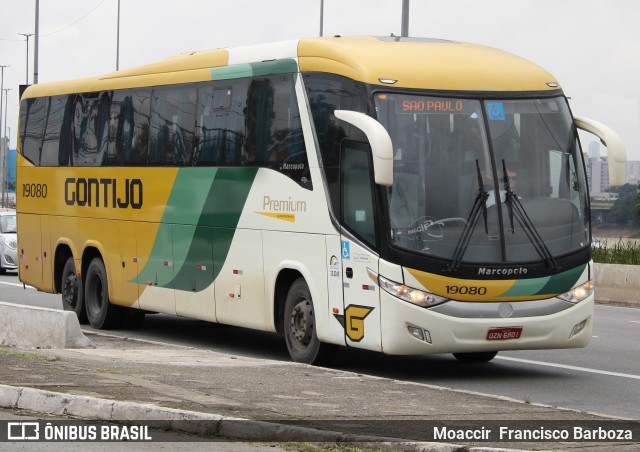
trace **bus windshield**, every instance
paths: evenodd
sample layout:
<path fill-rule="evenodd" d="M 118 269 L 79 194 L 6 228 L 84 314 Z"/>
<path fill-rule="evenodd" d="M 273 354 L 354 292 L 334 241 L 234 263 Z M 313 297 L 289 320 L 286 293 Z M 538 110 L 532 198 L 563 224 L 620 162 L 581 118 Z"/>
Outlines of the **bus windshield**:
<path fill-rule="evenodd" d="M 394 185 L 387 189 L 389 229 L 392 245 L 412 252 L 460 263 L 517 263 L 545 260 L 552 266 L 555 257 L 580 249 L 588 245 L 589 229 L 587 214 L 588 199 L 580 146 L 573 128 L 570 112 L 564 97 L 521 99 L 490 99 L 450 98 L 386 92 L 374 95 L 378 119 L 389 131 L 394 147 Z"/>

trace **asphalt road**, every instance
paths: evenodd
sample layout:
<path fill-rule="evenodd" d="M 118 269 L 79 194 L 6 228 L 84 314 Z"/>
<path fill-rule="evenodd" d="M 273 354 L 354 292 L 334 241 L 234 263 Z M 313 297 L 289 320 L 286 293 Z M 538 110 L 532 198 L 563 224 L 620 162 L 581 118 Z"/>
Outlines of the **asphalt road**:
<path fill-rule="evenodd" d="M 640 309 L 597 305 L 593 338 L 586 349 L 507 352 L 501 353 L 491 363 L 475 367 L 471 375 L 467 366 L 460 366 L 451 355 L 408 357 L 385 356 L 377 353 L 343 349 L 333 367 L 358 373 L 464 390 L 618 417 L 640 419 L 640 406 L 637 402 L 640 391 L 640 360 L 637 346 L 640 341 Z M 166 342 L 246 356 L 268 359 L 289 360 L 283 339 L 277 335 L 163 315 L 148 316 L 140 330 L 114 331 L 116 335 Z M 0 275 L 0 301 L 52 308 L 60 308 L 60 296 L 40 293 L 28 287 L 25 291 L 16 274 Z"/>

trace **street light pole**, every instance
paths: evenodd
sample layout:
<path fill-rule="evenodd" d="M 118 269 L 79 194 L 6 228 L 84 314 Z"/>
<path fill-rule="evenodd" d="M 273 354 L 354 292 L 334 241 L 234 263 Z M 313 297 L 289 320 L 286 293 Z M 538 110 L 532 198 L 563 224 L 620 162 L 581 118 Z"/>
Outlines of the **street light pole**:
<path fill-rule="evenodd" d="M 6 181 L 6 177 L 7 173 L 6 168 L 6 162 L 8 150 L 8 140 L 7 145 L 2 147 L 4 148 L 3 156 L 2 169 L 2 207 L 5 207 L 5 188 L 7 184 Z M 12 89 L 3 89 L 5 97 L 5 103 L 4 105 L 5 109 L 4 114 L 5 112 L 5 121 L 4 134 L 6 139 L 6 131 L 7 123 L 6 118 L 7 114 L 8 92 Z M 0 91 L 0 98 L 2 95 L 2 91 Z M 1 127 L 1 121 L 0 124 Z"/>
<path fill-rule="evenodd" d="M 408 37 L 409 31 L 409 0 L 403 0 L 402 5 L 402 12 L 401 33 L 401 37 Z"/>
<path fill-rule="evenodd" d="M 27 45 L 27 50 L 26 69 L 26 83 L 28 86 L 29 58 L 29 37 L 34 35 L 33 34 L 25 33 L 17 33 L 20 35 L 25 36 Z"/>
<path fill-rule="evenodd" d="M 34 66 L 33 83 L 38 85 L 38 67 L 39 45 L 39 0 L 35 0 L 35 30 L 34 53 Z"/>
<path fill-rule="evenodd" d="M 0 131 L 2 128 L 2 120 L 3 118 L 2 113 L 2 109 L 3 101 L 2 94 L 4 78 L 4 68 L 9 67 L 8 65 L 0 65 Z M 1 134 L 0 136 L 0 151 L 4 150 L 3 149 L 3 143 Z"/>
<path fill-rule="evenodd" d="M 116 60 L 116 71 L 120 70 L 119 69 L 119 60 L 120 38 L 120 0 L 118 0 L 117 17 L 117 39 Z"/>
<path fill-rule="evenodd" d="M 322 37 L 323 37 L 323 25 L 324 7 L 324 0 L 321 0 L 320 3 L 320 31 L 319 36 Z"/>

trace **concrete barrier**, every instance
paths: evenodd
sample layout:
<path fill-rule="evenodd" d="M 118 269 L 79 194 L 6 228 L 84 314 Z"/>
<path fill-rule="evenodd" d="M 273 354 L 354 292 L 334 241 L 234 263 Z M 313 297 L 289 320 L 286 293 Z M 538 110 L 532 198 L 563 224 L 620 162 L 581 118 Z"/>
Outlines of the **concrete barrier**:
<path fill-rule="evenodd" d="M 640 266 L 635 265 L 601 264 L 595 263 L 595 295 L 596 301 L 602 303 L 636 307 L 640 307 Z"/>
<path fill-rule="evenodd" d="M 44 349 L 81 348 L 93 347 L 92 342 L 83 335 L 76 315 L 72 312 L 45 308 L 41 308 L 19 305 L 4 302 L 0 302 L 0 345 L 22 348 L 40 348 Z"/>

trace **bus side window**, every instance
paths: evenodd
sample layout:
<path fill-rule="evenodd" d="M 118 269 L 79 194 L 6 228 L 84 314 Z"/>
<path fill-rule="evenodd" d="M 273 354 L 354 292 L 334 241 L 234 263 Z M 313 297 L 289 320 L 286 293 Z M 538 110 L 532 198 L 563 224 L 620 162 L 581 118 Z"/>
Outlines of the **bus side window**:
<path fill-rule="evenodd" d="M 149 138 L 150 90 L 143 88 L 133 89 L 117 90 L 113 92 L 110 111 L 109 141 L 106 155 L 103 159 L 103 166 L 134 166 L 145 165 Z"/>
<path fill-rule="evenodd" d="M 60 165 L 65 166 L 68 164 L 68 150 L 60 148 L 60 136 L 65 110 L 67 96 L 54 96 L 50 98 L 48 106 L 46 110 L 45 129 L 42 145 L 42 149 L 40 166 L 56 166 Z"/>
<path fill-rule="evenodd" d="M 20 122 L 21 136 L 22 141 L 21 146 L 21 151 L 25 158 L 36 165 L 40 165 L 41 140 L 48 98 L 44 97 L 24 100 L 21 104 Z"/>
<path fill-rule="evenodd" d="M 195 103 L 196 91 L 194 86 L 185 85 L 180 87 L 158 88 L 153 91 L 151 121 L 151 138 L 148 164 L 155 165 L 175 165 L 182 166 L 190 163 L 193 150 L 193 142 L 195 122 Z"/>
<path fill-rule="evenodd" d="M 375 247 L 377 245 L 376 236 L 373 197 L 372 171 L 370 160 L 371 152 L 369 146 L 361 143 L 347 141 L 343 144 L 341 172 L 342 176 L 342 220 L 349 228 L 371 245 Z"/>

